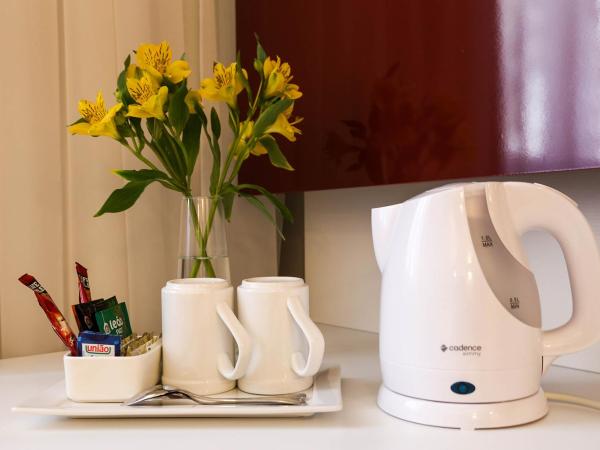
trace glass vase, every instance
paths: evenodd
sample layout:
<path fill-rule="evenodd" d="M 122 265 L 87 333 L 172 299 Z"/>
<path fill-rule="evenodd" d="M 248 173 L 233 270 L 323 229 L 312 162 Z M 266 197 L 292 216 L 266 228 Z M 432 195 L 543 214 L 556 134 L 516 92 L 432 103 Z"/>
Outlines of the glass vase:
<path fill-rule="evenodd" d="M 224 214 L 222 204 L 217 197 L 199 196 L 201 197 L 184 197 L 181 202 L 180 223 L 178 276 L 182 278 L 193 278 L 197 277 L 220 278 L 230 281 L 230 270 L 227 246 Z"/>

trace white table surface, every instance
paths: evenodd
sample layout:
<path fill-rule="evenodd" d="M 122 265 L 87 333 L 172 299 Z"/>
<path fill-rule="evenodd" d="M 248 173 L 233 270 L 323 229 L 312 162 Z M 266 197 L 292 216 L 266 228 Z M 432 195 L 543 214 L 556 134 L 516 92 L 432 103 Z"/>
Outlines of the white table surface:
<path fill-rule="evenodd" d="M 0 450 L 32 449 L 103 449 L 149 450 L 154 449 L 295 449 L 461 449 L 569 449 L 600 449 L 600 412 L 573 405 L 552 403 L 547 417 L 533 424 L 498 430 L 463 431 L 422 426 L 395 419 L 379 410 L 375 401 L 380 378 L 378 365 L 377 336 L 373 334 L 323 325 L 326 342 L 326 362 L 342 366 L 344 408 L 341 412 L 316 415 L 310 418 L 252 419 L 173 418 L 169 419 L 73 419 L 25 415 L 11 412 L 11 407 L 62 379 L 62 353 L 57 353 L 0 360 Z M 553 366 L 544 378 L 544 388 L 549 391 L 570 393 L 600 400 L 600 375 Z"/>

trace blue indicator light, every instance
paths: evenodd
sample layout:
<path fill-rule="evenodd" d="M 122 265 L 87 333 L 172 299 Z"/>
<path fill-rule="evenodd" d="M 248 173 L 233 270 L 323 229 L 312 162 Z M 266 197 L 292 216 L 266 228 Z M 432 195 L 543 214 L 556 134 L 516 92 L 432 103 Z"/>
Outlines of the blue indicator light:
<path fill-rule="evenodd" d="M 475 390 L 475 386 L 471 383 L 464 381 L 460 381 L 451 385 L 451 390 L 455 393 L 461 395 L 465 395 L 473 393 Z"/>

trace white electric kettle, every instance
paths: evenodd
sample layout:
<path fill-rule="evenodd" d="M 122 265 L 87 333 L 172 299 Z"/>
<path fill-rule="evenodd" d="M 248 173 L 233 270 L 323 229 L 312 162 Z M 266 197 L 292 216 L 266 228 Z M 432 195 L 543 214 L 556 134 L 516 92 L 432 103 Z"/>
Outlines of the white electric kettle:
<path fill-rule="evenodd" d="M 372 210 L 372 229 L 376 260 L 382 273 L 381 296 L 380 353 L 383 382 L 378 398 L 378 405 L 389 414 L 414 422 L 454 428 L 494 428 L 530 422 L 545 416 L 549 407 L 539 382 L 543 372 L 557 356 L 578 351 L 594 343 L 600 336 L 600 258 L 591 228 L 574 201 L 558 191 L 543 185 L 518 182 L 488 182 L 449 185 L 426 192 L 403 203 Z M 519 240 L 522 235 L 532 229 L 546 230 L 557 239 L 565 255 L 573 299 L 573 315 L 567 324 L 550 331 L 541 331 L 540 303 L 536 283 Z"/>

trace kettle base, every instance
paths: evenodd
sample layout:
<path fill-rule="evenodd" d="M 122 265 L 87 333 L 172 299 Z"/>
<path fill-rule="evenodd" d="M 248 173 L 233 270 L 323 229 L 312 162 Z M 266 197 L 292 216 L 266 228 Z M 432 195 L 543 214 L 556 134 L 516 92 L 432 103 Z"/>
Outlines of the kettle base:
<path fill-rule="evenodd" d="M 412 422 L 427 425 L 450 428 L 457 428 L 466 430 L 509 427 L 532 422 L 542 418 L 548 413 L 548 404 L 542 389 L 533 395 L 522 399 L 495 403 L 454 403 L 425 400 L 402 395 L 392 391 L 382 385 L 379 390 L 378 399 L 378 406 L 385 412 L 395 417 Z"/>

